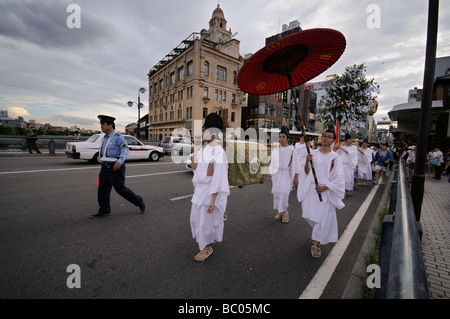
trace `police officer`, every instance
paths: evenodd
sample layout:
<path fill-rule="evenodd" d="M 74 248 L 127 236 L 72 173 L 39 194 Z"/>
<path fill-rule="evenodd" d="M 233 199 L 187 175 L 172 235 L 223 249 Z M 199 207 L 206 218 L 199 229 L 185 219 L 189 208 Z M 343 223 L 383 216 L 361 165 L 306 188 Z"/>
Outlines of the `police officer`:
<path fill-rule="evenodd" d="M 117 193 L 140 209 L 141 214 L 145 212 L 145 205 L 141 196 L 137 195 L 131 190 L 125 186 L 125 163 L 129 150 L 124 137 L 115 130 L 115 118 L 104 115 L 98 115 L 100 122 L 102 131 L 105 135 L 101 146 L 99 158 L 102 164 L 99 177 L 98 196 L 99 209 L 97 214 L 91 215 L 90 218 L 99 218 L 111 215 L 110 198 L 111 189 L 113 186 Z"/>

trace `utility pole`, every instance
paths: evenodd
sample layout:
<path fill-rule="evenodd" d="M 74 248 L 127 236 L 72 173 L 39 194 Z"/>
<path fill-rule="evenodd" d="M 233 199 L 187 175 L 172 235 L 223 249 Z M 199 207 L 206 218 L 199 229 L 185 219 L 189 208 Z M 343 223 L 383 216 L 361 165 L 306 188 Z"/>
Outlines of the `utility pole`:
<path fill-rule="evenodd" d="M 420 115 L 419 134 L 416 156 L 416 160 L 413 178 L 412 177 L 411 194 L 417 222 L 420 222 L 421 209 L 423 200 L 425 177 L 425 172 L 426 158 L 428 146 L 428 136 L 432 102 L 435 68 L 437 41 L 439 6 L 439 0 L 429 0 L 428 24 L 427 37 L 426 54 L 424 74 L 423 90 Z"/>

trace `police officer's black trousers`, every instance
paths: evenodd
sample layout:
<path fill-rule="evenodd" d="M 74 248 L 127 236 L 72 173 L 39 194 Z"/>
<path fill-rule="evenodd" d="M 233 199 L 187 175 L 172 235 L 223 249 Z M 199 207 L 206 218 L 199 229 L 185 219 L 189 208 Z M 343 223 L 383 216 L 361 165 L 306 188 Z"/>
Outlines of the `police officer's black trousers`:
<path fill-rule="evenodd" d="M 111 213 L 110 200 L 110 195 L 112 187 L 114 187 L 115 191 L 124 198 L 136 206 L 141 205 L 143 201 L 142 197 L 136 194 L 125 186 L 125 164 L 123 164 L 119 170 L 115 171 L 111 168 L 108 168 L 104 165 L 102 165 L 99 177 L 98 195 L 98 199 L 99 209 L 98 213 L 101 214 Z"/>

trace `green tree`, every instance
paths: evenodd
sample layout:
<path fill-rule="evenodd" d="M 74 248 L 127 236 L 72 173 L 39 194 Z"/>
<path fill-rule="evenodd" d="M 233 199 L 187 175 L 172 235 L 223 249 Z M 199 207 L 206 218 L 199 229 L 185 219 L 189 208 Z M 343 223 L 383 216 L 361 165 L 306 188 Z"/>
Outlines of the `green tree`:
<path fill-rule="evenodd" d="M 13 126 L 9 124 L 4 124 L 6 125 L 0 125 L 0 130 L 1 134 L 6 135 L 15 135 L 15 130 Z"/>
<path fill-rule="evenodd" d="M 340 76 L 334 75 L 329 86 L 326 90 L 326 96 L 322 97 L 320 104 L 321 108 L 318 111 L 318 117 L 325 127 L 335 126 L 337 120 L 339 120 L 341 131 L 357 132 L 359 127 L 364 127 L 367 118 L 367 114 L 372 110 L 374 98 L 372 95 L 373 91 L 379 93 L 379 85 L 375 84 L 374 79 L 367 80 L 365 75 L 366 69 L 365 64 L 347 66 L 344 73 Z"/>

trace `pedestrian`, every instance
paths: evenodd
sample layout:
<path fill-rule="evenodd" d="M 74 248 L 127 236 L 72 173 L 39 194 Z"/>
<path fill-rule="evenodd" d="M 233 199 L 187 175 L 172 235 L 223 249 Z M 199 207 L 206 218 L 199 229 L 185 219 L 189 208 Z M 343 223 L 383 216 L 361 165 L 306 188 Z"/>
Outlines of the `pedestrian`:
<path fill-rule="evenodd" d="M 115 130 L 115 118 L 110 116 L 102 115 L 98 116 L 101 126 L 101 131 L 105 133 L 100 150 L 99 160 L 102 164 L 99 176 L 98 193 L 98 200 L 99 208 L 98 213 L 89 217 L 94 219 L 111 215 L 110 194 L 113 186 L 117 193 L 140 209 L 140 213 L 145 213 L 145 205 L 142 197 L 136 194 L 131 190 L 125 186 L 125 173 L 126 169 L 125 162 L 129 154 L 129 150 L 125 138 Z"/>
<path fill-rule="evenodd" d="M 346 133 L 344 139 L 344 145 L 338 145 L 336 153 L 341 156 L 344 170 L 345 174 L 345 188 L 347 196 L 352 196 L 354 192 L 354 173 L 358 162 L 358 158 L 357 147 L 353 144 L 353 140 L 352 136 L 348 133 Z"/>
<path fill-rule="evenodd" d="M 388 148 L 388 144 L 387 143 L 382 145 L 380 150 L 378 150 L 375 156 L 375 165 L 376 172 L 375 179 L 373 183 L 374 184 L 378 184 L 379 176 L 380 170 L 382 174 L 382 180 L 381 184 L 385 184 L 386 170 L 387 167 L 389 163 L 394 161 L 392 153 L 386 148 Z"/>
<path fill-rule="evenodd" d="M 337 242 L 338 238 L 338 226 L 336 214 L 336 209 L 341 209 L 345 206 L 342 201 L 345 196 L 345 181 L 344 170 L 341 157 L 335 152 L 331 148 L 336 137 L 334 130 L 327 130 L 322 135 L 322 144 L 320 148 L 314 150 L 307 156 L 304 169 L 301 173 L 299 179 L 300 191 L 298 200 L 302 202 L 302 217 L 312 226 L 311 240 L 314 244 L 311 247 L 311 255 L 316 258 L 321 258 L 321 246 L 331 242 Z M 313 162 L 318 183 L 318 186 L 315 185 L 314 177 L 311 171 L 309 160 Z M 322 195 L 322 201 L 319 200 L 318 194 Z"/>
<path fill-rule="evenodd" d="M 79 131 L 75 131 L 74 135 L 74 139 L 77 140 L 79 140 L 80 136 Z"/>
<path fill-rule="evenodd" d="M 361 145 L 361 148 L 358 147 L 358 185 L 367 185 L 367 180 L 372 180 L 372 171 L 371 167 L 372 159 L 372 150 L 368 147 L 368 143 L 367 139 L 364 139 Z"/>
<path fill-rule="evenodd" d="M 306 161 L 306 157 L 308 152 L 307 150 L 307 146 L 303 135 L 302 134 L 299 140 L 295 145 L 295 149 L 297 160 L 297 173 L 298 175 L 300 171 L 304 169 L 304 166 Z M 311 140 L 309 150 L 312 151 Z"/>
<path fill-rule="evenodd" d="M 412 182 L 412 177 L 414 172 L 416 157 L 416 148 L 414 147 L 412 147 L 411 151 L 408 156 L 406 160 L 406 162 L 408 169 L 408 181 L 411 182 Z"/>
<path fill-rule="evenodd" d="M 35 150 L 37 154 L 42 154 L 39 149 L 36 143 L 37 139 L 38 139 L 36 135 L 35 128 L 31 123 L 27 123 L 27 127 L 25 132 L 26 142 L 22 148 L 22 150 L 28 149 L 30 155 L 31 153 L 32 155 L 32 150 Z"/>
<path fill-rule="evenodd" d="M 197 261 L 203 261 L 213 253 L 213 249 L 211 244 L 222 241 L 224 229 L 224 219 L 227 202 L 227 198 L 230 193 L 228 179 L 228 165 L 225 151 L 219 143 L 223 122 L 222 118 L 217 113 L 211 113 L 206 117 L 204 125 L 202 129 L 202 146 L 194 144 L 194 153 L 192 163 L 192 167 L 194 174 L 192 181 L 194 186 L 194 194 L 191 200 L 192 204 L 190 218 L 191 231 L 199 246 L 200 252 L 193 257 Z"/>
<path fill-rule="evenodd" d="M 272 180 L 273 208 L 278 211 L 274 219 L 280 220 L 284 223 L 289 223 L 289 214 L 287 210 L 289 205 L 289 197 L 293 184 L 296 188 L 298 184 L 297 157 L 295 150 L 292 146 L 288 145 L 288 141 L 290 137 L 289 130 L 286 126 L 282 126 L 279 136 L 279 147 L 273 149 L 271 161 L 269 167 L 269 173 L 271 174 Z"/>
<path fill-rule="evenodd" d="M 427 165 L 428 169 L 427 170 L 427 176 L 431 178 L 434 174 L 433 159 L 433 150 L 431 149 L 427 155 Z"/>
<path fill-rule="evenodd" d="M 435 174 L 435 179 L 437 180 L 441 180 L 441 174 L 444 161 L 443 160 L 443 155 L 442 151 L 440 151 L 439 147 L 435 147 L 433 154 L 433 157 L 432 162 Z"/>
<path fill-rule="evenodd" d="M 376 174 L 376 167 L 375 156 L 377 152 L 380 148 L 380 145 L 378 143 L 374 143 L 372 147 L 372 165 L 371 163 L 372 171 L 372 178 L 374 181 Z"/>

